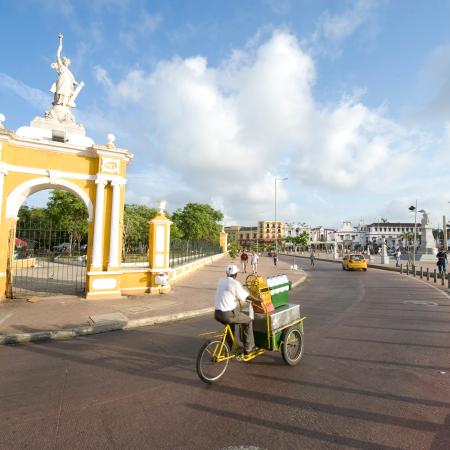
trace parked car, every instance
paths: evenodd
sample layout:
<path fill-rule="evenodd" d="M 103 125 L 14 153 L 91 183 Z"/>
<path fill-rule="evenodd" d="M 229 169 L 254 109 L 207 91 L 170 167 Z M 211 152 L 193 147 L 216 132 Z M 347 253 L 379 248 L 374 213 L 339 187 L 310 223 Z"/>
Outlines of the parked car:
<path fill-rule="evenodd" d="M 367 271 L 367 263 L 363 255 L 359 254 L 356 254 L 352 253 L 354 254 L 349 254 L 344 256 L 342 264 L 342 269 L 345 270 L 362 270 Z"/>
<path fill-rule="evenodd" d="M 70 250 L 70 243 L 63 243 L 53 247 L 53 251 L 56 253 L 68 253 Z"/>

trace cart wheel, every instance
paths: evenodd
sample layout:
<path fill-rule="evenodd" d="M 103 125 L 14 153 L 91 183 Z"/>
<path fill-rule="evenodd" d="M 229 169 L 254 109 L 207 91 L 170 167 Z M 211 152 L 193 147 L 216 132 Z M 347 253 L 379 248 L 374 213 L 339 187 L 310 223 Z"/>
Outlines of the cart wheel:
<path fill-rule="evenodd" d="M 298 364 L 303 354 L 304 340 L 301 332 L 298 328 L 293 326 L 288 328 L 283 332 L 281 350 L 282 356 L 286 364 L 293 366 L 294 365 Z"/>
<path fill-rule="evenodd" d="M 229 362 L 228 358 L 220 362 L 216 361 L 216 357 L 220 348 L 222 341 L 221 339 L 215 339 L 205 343 L 200 349 L 197 358 L 196 367 L 199 378 L 204 382 L 209 384 L 220 379 L 226 371 Z M 225 341 L 222 349 L 221 356 L 228 357 L 230 352 L 228 345 Z"/>

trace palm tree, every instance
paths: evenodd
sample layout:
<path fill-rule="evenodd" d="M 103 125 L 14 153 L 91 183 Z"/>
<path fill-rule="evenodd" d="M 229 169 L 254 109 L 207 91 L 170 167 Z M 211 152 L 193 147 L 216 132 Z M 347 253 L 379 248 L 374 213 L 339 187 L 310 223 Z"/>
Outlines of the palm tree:
<path fill-rule="evenodd" d="M 404 243 L 406 242 L 406 244 L 408 255 L 408 259 L 410 259 L 411 247 L 412 243 L 414 240 L 414 233 L 412 232 L 404 232 L 398 236 L 399 240 Z"/>

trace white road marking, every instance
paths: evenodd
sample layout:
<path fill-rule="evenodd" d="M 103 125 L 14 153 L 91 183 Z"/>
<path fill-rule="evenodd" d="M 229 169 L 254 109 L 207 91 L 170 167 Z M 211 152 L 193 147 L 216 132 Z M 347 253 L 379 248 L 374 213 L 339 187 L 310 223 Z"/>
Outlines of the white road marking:
<path fill-rule="evenodd" d="M 438 304 L 434 302 L 428 301 L 420 301 L 407 300 L 402 302 L 402 303 L 407 304 L 411 304 L 427 306 L 438 306 Z"/>
<path fill-rule="evenodd" d="M 5 315 L 1 318 L 0 319 L 0 324 L 4 322 L 13 315 L 13 313 L 9 313 Z"/>

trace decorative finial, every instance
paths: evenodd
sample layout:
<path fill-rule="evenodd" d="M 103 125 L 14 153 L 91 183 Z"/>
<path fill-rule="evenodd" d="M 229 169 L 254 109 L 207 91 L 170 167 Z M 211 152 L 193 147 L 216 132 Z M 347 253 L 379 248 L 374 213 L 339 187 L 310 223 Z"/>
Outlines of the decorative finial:
<path fill-rule="evenodd" d="M 116 139 L 115 135 L 111 133 L 110 133 L 108 134 L 107 135 L 107 142 L 106 146 L 110 148 L 115 148 L 115 144 L 114 143 Z"/>
<path fill-rule="evenodd" d="M 5 122 L 6 118 L 3 114 L 0 113 L 0 130 L 4 129 L 3 122 Z"/>
<path fill-rule="evenodd" d="M 166 207 L 166 203 L 168 203 L 164 200 L 160 200 L 158 203 L 159 212 L 160 214 L 164 214 L 165 209 Z"/>

